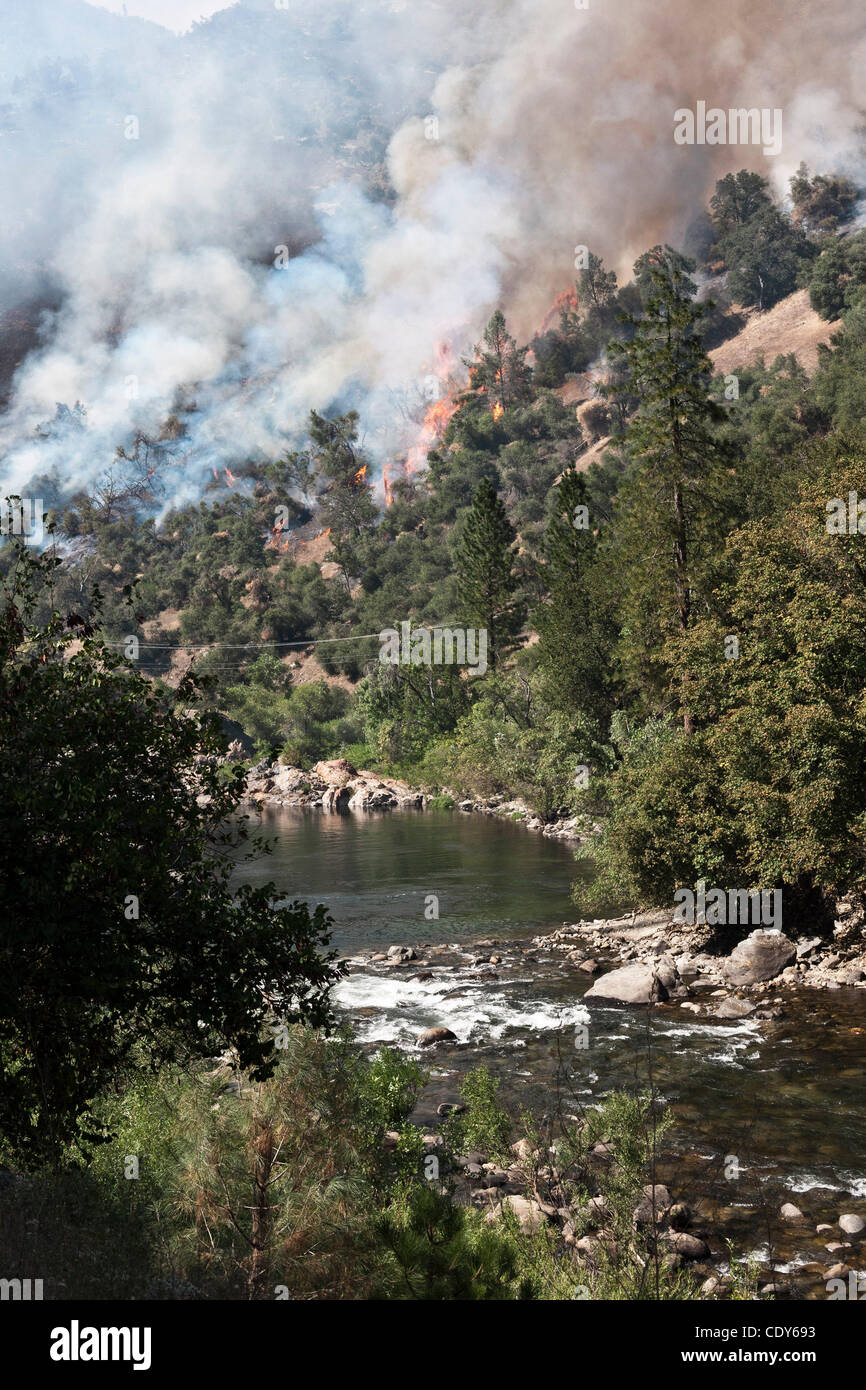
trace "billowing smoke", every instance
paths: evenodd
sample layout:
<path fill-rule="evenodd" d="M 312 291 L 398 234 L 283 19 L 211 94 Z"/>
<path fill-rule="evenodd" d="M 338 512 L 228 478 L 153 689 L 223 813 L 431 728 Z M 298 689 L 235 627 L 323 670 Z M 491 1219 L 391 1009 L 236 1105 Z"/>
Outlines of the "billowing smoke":
<path fill-rule="evenodd" d="M 272 458 L 301 434 L 310 408 L 359 408 L 367 445 L 381 464 L 406 448 L 438 347 L 467 352 L 498 303 L 524 339 L 574 273 L 574 247 L 586 243 L 622 271 L 655 240 L 678 240 L 717 176 L 744 166 L 770 173 L 780 193 L 802 159 L 814 169 L 861 173 L 859 81 L 866 55 L 866 23 L 847 0 L 796 6 L 771 0 L 586 0 L 368 0 L 245 0 L 181 36 L 71 0 L 3 0 L 5 97 L 0 108 L 0 166 L 6 214 L 0 227 L 0 302 L 6 339 L 1 365 L 15 368 L 0 429 L 0 491 L 27 492 L 32 479 L 54 479 L 67 492 L 92 483 L 136 432 L 172 439 L 164 501 L 194 499 L 215 471 Z M 701 100 L 710 106 L 782 109 L 782 153 L 767 160 L 758 146 L 677 146 L 673 112 Z"/>

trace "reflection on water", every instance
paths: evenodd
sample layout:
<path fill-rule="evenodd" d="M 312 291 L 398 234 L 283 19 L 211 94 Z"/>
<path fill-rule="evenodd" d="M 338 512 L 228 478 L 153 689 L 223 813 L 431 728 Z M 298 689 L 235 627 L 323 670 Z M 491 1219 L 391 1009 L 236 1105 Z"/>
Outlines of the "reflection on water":
<path fill-rule="evenodd" d="M 574 916 L 569 894 L 575 874 L 574 854 L 567 846 L 498 819 L 443 811 L 336 815 L 269 807 L 262 816 L 262 831 L 275 841 L 274 852 L 258 864 L 243 869 L 243 877 L 256 884 L 272 880 L 290 896 L 326 903 L 335 921 L 334 942 L 340 951 L 437 940 L 468 941 L 489 935 L 508 937 L 551 928 Z M 425 919 L 425 901 L 430 894 L 438 898 L 439 921 Z"/>

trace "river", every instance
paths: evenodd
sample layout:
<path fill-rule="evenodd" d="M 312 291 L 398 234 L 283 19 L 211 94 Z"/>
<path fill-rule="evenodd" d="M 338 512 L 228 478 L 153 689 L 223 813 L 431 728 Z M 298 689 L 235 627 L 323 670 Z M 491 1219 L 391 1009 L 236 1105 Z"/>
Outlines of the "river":
<path fill-rule="evenodd" d="M 577 918 L 569 893 L 577 870 L 571 848 L 499 819 L 444 810 L 346 816 L 268 807 L 261 826 L 274 843 L 273 854 L 242 871 L 250 882 L 274 881 L 289 897 L 325 903 L 334 920 L 334 945 L 352 964 L 352 974 L 337 988 L 336 1003 L 363 1043 L 413 1047 L 425 1027 L 444 1025 L 458 1036 L 459 1046 L 425 1056 L 432 1075 L 418 1112 L 422 1122 L 433 1123 L 438 1103 L 458 1098 L 460 1074 L 482 1060 L 502 1078 L 502 1093 L 513 1107 L 529 1106 L 538 1116 L 597 1104 L 611 1088 L 646 1084 L 650 1072 L 675 1116 L 661 1177 L 694 1205 L 696 1200 L 742 1256 L 753 1251 L 792 1281 L 799 1296 L 825 1297 L 819 1266 L 827 1263 L 826 1243 L 844 1236 L 814 1233 L 817 1222 L 835 1223 L 843 1210 L 866 1216 L 866 1120 L 862 1098 L 866 1041 L 862 992 L 805 992 L 784 998 L 784 1015 L 774 1024 L 710 1021 L 673 1006 L 646 1011 L 582 1005 L 589 979 L 544 953 L 532 953 L 531 938 Z M 418 956 L 444 942 L 463 948 L 432 967 L 394 969 L 360 954 L 397 944 L 413 946 Z M 794 1201 L 809 1216 L 806 1224 L 765 1228 L 764 1211 L 776 1212 L 783 1201 Z M 474 966 L 473 942 L 496 939 L 503 963 L 492 968 Z"/>

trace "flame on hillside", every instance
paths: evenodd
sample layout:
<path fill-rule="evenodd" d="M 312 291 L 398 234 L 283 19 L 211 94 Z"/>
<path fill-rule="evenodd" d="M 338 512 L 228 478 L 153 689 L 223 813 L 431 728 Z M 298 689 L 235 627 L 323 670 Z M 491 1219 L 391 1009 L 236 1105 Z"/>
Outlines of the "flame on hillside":
<path fill-rule="evenodd" d="M 278 521 L 271 530 L 270 538 L 265 544 L 265 549 L 272 549 L 282 553 L 286 553 L 288 549 L 289 539 L 288 534 L 284 537 L 282 533 L 284 529 L 284 521 Z"/>
<path fill-rule="evenodd" d="M 577 313 L 579 308 L 579 301 L 575 286 L 570 286 L 569 288 L 559 293 L 536 331 L 535 337 L 540 337 L 552 329 L 558 326 L 560 317 L 563 312 L 570 312 Z"/>

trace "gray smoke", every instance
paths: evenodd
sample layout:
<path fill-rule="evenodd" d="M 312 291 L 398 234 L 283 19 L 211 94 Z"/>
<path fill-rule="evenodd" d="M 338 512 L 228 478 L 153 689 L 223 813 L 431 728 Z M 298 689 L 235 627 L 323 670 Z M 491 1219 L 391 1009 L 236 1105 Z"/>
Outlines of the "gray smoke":
<path fill-rule="evenodd" d="M 808 7 L 754 0 L 719 5 L 709 0 L 589 0 L 585 10 L 566 0 L 319 0 L 278 9 L 272 0 L 246 0 L 179 37 L 144 21 L 109 14 L 72 0 L 37 0 L 24 8 L 4 0 L 0 167 L 8 212 L 0 229 L 0 308 L 9 320 L 40 305 L 39 340 L 19 360 L 0 432 L 0 491 L 26 491 L 32 477 L 55 476 L 67 491 L 93 482 L 138 429 L 157 437 L 174 418 L 174 465 L 167 478 L 166 502 L 194 499 L 215 470 L 271 459 L 302 432 L 310 408 L 358 407 L 370 451 L 380 464 L 406 450 L 442 343 L 455 359 L 470 349 L 497 303 L 524 340 L 573 274 L 574 247 L 585 243 L 626 274 L 635 255 L 660 239 L 678 241 L 717 176 L 744 166 L 770 173 L 780 192 L 802 158 L 815 169 L 861 173 L 859 85 L 866 25 L 846 0 Z M 783 109 L 783 152 L 768 161 L 758 148 L 675 146 L 673 112 L 701 99 L 712 105 Z M 78 402 L 87 420 L 55 413 Z"/>

